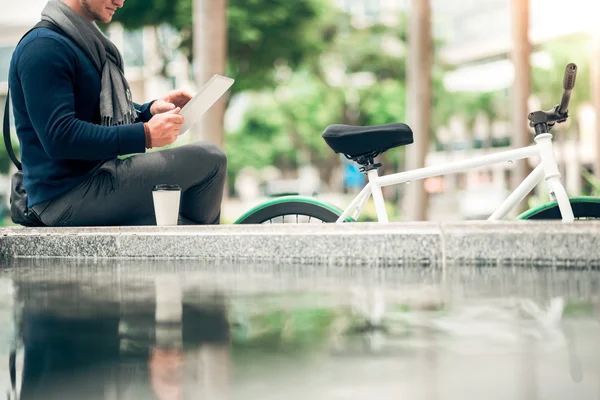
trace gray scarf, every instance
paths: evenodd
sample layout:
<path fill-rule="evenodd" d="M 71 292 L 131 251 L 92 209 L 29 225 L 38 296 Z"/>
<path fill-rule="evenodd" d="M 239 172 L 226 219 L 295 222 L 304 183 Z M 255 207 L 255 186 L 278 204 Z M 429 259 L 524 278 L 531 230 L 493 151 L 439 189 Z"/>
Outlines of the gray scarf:
<path fill-rule="evenodd" d="M 134 123 L 138 114 L 134 108 L 130 88 L 123 73 L 123 59 L 117 48 L 98 28 L 95 23 L 92 23 L 73 11 L 70 7 L 58 0 L 50 0 L 42 12 L 42 20 L 50 21 L 56 25 L 86 53 L 101 73 L 100 111 L 101 119 L 101 125 L 108 126 Z"/>

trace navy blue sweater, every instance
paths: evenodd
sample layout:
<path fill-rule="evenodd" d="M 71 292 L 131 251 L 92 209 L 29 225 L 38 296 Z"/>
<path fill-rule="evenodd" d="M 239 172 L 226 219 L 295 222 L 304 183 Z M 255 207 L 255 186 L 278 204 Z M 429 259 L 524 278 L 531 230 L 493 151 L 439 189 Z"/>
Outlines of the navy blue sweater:
<path fill-rule="evenodd" d="M 101 88 L 101 76 L 87 55 L 69 38 L 45 28 L 38 28 L 27 35 L 14 51 L 10 66 L 9 81 L 16 128 L 19 140 L 25 187 L 30 207 L 55 198 L 73 189 L 84 181 L 106 160 L 122 155 L 145 152 L 145 137 L 143 123 L 151 118 L 150 103 L 135 106 L 139 113 L 139 122 L 128 125 L 109 127 L 100 126 L 99 100 Z"/>

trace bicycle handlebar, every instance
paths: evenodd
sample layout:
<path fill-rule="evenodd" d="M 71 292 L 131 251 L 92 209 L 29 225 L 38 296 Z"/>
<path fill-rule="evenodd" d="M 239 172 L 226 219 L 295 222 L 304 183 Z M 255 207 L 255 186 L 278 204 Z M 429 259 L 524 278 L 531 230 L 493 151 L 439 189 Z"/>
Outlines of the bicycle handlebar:
<path fill-rule="evenodd" d="M 567 113 L 571 95 L 571 92 L 575 85 L 576 78 L 577 72 L 577 67 L 575 63 L 570 63 L 566 66 L 564 75 L 563 86 L 563 90 L 564 88 L 562 99 L 557 111 L 558 115 L 562 115 Z"/>

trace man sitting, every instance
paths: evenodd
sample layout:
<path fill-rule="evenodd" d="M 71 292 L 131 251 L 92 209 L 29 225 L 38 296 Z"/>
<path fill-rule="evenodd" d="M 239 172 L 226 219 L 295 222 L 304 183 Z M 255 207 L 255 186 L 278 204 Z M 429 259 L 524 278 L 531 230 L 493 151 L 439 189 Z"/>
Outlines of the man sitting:
<path fill-rule="evenodd" d="M 59 28 L 59 32 L 46 28 L 39 28 L 30 32 L 16 48 L 11 61 L 9 77 L 16 127 L 20 145 L 25 189 L 28 195 L 28 205 L 46 226 L 138 225 L 155 224 L 152 189 L 155 184 L 176 184 L 181 187 L 180 224 L 219 224 L 227 161 L 224 152 L 211 143 L 201 142 L 121 159 L 117 156 L 144 152 L 150 148 L 158 148 L 173 143 L 179 135 L 183 122 L 179 111 L 193 97 L 185 91 L 172 91 L 162 99 L 142 105 L 132 103 L 131 92 L 123 72 L 123 59 L 117 48 L 95 25 L 95 21 L 110 22 L 116 10 L 123 6 L 124 0 L 50 0 L 42 12 L 42 18 Z"/>

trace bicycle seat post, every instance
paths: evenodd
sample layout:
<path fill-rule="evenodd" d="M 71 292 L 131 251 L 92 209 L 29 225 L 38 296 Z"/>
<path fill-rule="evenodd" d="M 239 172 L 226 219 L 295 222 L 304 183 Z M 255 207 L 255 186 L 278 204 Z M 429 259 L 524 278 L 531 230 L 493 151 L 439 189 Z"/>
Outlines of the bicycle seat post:
<path fill-rule="evenodd" d="M 389 222 L 387 211 L 385 207 L 385 203 L 381 186 L 377 182 L 378 176 L 379 178 L 377 169 L 384 165 L 381 163 L 375 163 L 375 157 L 380 154 L 378 152 L 351 158 L 356 162 L 361 165 L 359 172 L 366 174 L 371 186 L 371 192 L 375 206 L 378 219 L 379 222 L 384 223 Z"/>

